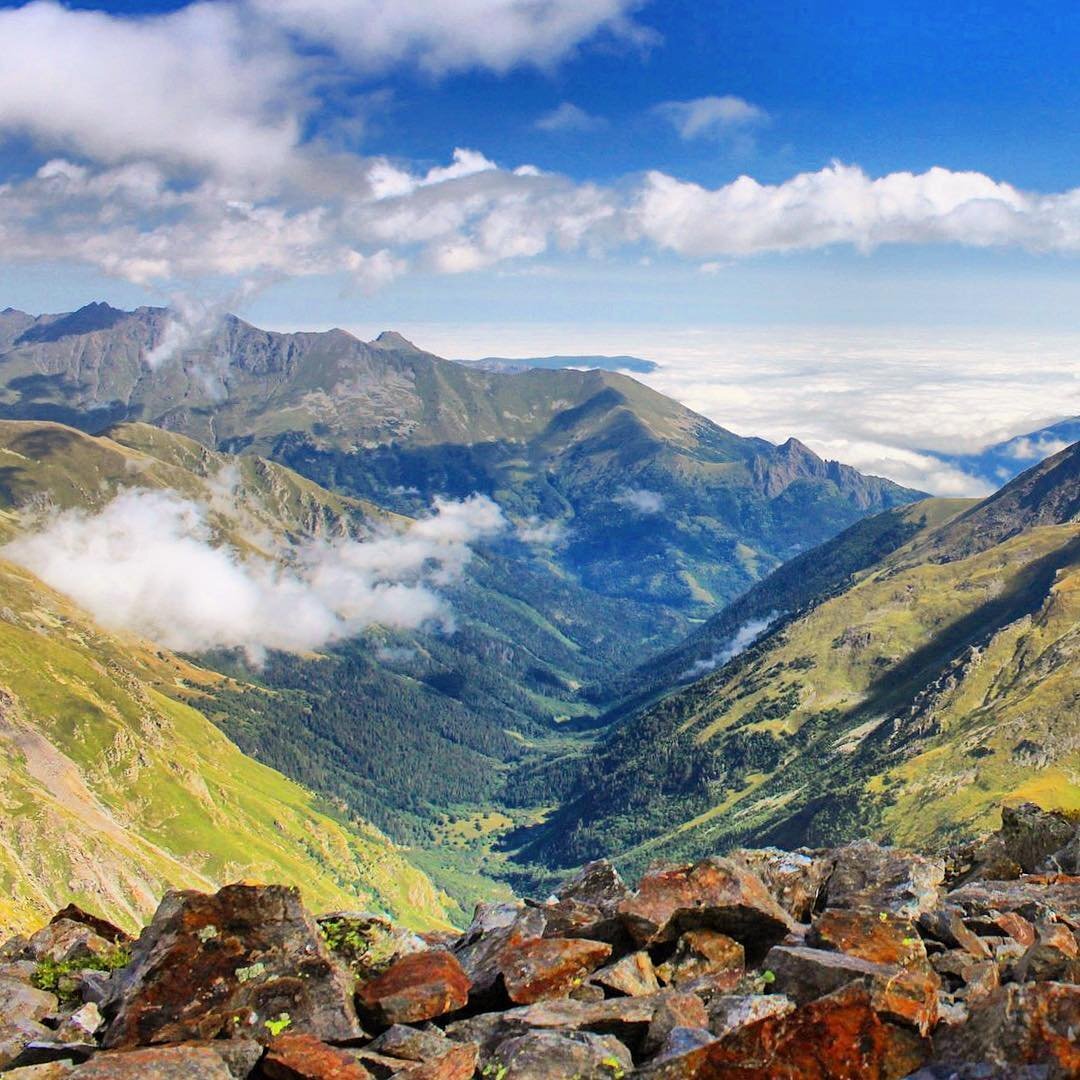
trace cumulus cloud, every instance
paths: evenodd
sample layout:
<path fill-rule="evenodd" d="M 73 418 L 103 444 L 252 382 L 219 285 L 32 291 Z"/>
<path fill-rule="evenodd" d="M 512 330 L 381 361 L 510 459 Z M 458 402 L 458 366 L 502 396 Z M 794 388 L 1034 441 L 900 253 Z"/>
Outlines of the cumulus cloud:
<path fill-rule="evenodd" d="M 660 493 L 642 488 L 627 488 L 616 495 L 613 501 L 618 504 L 632 509 L 642 514 L 652 515 L 662 512 L 664 508 L 664 499 Z"/>
<path fill-rule="evenodd" d="M 567 529 L 563 522 L 555 520 L 544 521 L 534 514 L 524 521 L 517 524 L 515 531 L 517 538 L 524 543 L 546 546 L 556 545 L 564 541 L 567 536 Z"/>
<path fill-rule="evenodd" d="M 1058 453 L 1067 448 L 1071 444 L 1065 440 L 1047 436 L 1032 438 L 1022 437 L 1010 442 L 1006 448 L 1006 453 L 1011 457 L 1022 462 L 1037 462 Z"/>
<path fill-rule="evenodd" d="M 575 104 L 568 102 L 563 102 L 553 110 L 542 115 L 534 124 L 537 129 L 548 132 L 589 132 L 605 126 L 606 122 L 602 117 L 593 116 Z"/>
<path fill-rule="evenodd" d="M 680 679 L 686 681 L 694 680 L 724 664 L 743 652 L 759 638 L 779 617 L 780 613 L 774 611 L 761 618 L 748 620 L 722 648 L 713 653 L 710 657 L 697 660 L 692 666 L 680 675 Z"/>
<path fill-rule="evenodd" d="M 762 109 L 737 96 L 726 95 L 722 96 L 708 96 L 686 101 L 668 101 L 655 106 L 654 112 L 670 122 L 683 140 L 703 138 L 724 138 L 767 120 L 768 114 Z"/>
<path fill-rule="evenodd" d="M 354 635 L 374 624 L 406 630 L 428 625 L 452 628 L 452 612 L 435 588 L 457 581 L 471 555 L 470 543 L 503 531 L 506 523 L 497 505 L 482 495 L 459 501 L 436 499 L 432 515 L 414 522 L 402 533 L 380 535 L 370 540 L 311 541 L 282 551 L 282 561 L 247 557 L 216 541 L 206 507 L 172 492 L 131 489 L 117 496 L 98 513 L 70 510 L 51 515 L 41 527 L 4 546 L 3 553 L 82 606 L 107 628 L 132 632 L 173 649 L 194 652 L 215 648 L 242 648 L 255 660 L 267 649 L 305 652 Z"/>

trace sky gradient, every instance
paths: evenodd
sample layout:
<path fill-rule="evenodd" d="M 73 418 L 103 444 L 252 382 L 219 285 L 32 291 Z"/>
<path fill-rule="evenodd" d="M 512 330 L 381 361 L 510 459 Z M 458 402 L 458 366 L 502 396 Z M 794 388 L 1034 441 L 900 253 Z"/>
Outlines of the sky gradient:
<path fill-rule="evenodd" d="M 666 365 L 662 386 L 735 429 L 779 437 L 786 431 L 865 468 L 877 463 L 911 483 L 921 475 L 896 457 L 930 446 L 914 418 L 926 415 L 926 372 L 946 368 L 955 430 L 931 434 L 966 449 L 1080 411 L 1080 139 L 1080 14 L 1074 4 L 1000 2 L 704 3 L 620 0 L 220 0 L 213 2 L 34 3 L 0 3 L 0 34 L 8 46 L 0 78 L 0 303 L 34 311 L 70 309 L 98 297 L 122 306 L 174 302 L 196 329 L 226 307 L 274 328 L 344 325 L 366 336 L 393 326 L 434 350 L 474 355 L 527 351 L 639 353 Z M 800 387 L 860 355 L 861 402 L 881 397 L 914 422 L 862 430 Z M 732 348 L 744 347 L 745 386 L 780 403 L 700 391 L 706 385 L 733 387 Z M 923 471 L 923 481 L 951 491 L 963 482 Z M 1007 367 L 1026 391 L 995 375 Z M 966 385 L 979 405 L 961 408 Z"/>

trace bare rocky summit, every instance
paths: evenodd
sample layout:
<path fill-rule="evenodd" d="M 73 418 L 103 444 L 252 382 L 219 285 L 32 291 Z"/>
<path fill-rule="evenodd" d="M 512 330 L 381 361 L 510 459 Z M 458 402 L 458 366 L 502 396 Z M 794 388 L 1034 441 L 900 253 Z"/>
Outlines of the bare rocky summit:
<path fill-rule="evenodd" d="M 29 938 L 16 937 L 0 948 L 0 1069 L 6 1080 L 125 1080 L 244 1080 L 613 1080 L 630 1075 L 657 1080 L 900 1080 L 1036 1080 L 1080 1077 L 1080 830 L 1068 817 L 1024 806 L 1006 810 L 998 833 L 939 855 L 926 855 L 860 841 L 835 849 L 742 851 L 690 865 L 652 866 L 632 890 L 608 862 L 592 862 L 547 899 L 481 904 L 464 933 L 412 934 L 373 914 L 338 912 L 316 919 L 304 910 L 297 890 L 273 885 L 231 884 L 215 894 L 172 892 L 138 939 L 71 906 Z"/>

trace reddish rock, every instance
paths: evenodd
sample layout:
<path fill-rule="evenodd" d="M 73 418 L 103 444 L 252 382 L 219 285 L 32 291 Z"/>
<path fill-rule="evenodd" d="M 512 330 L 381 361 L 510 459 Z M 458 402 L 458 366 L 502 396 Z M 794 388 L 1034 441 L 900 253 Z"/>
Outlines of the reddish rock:
<path fill-rule="evenodd" d="M 925 936 L 950 948 L 962 948 L 974 957 L 987 958 L 992 954 L 990 948 L 981 937 L 965 925 L 960 910 L 949 905 L 931 911 L 922 913 L 919 917 L 919 928 Z"/>
<path fill-rule="evenodd" d="M 996 933 L 997 917 L 1007 913 L 1015 913 L 1031 923 L 1063 918 L 1080 925 L 1080 878 L 1062 878 L 1044 881 L 1029 877 L 1013 881 L 974 882 L 949 892 L 949 902 L 961 908 L 969 925 L 980 918 L 990 926 L 986 933 Z"/>
<path fill-rule="evenodd" d="M 776 993 L 767 995 L 720 995 L 707 1003 L 709 1018 L 709 1030 L 718 1038 L 729 1035 L 740 1029 L 765 1018 L 786 1016 L 795 1010 L 795 1003 L 783 994 Z"/>
<path fill-rule="evenodd" d="M 642 1053 L 648 1055 L 655 1053 L 669 1038 L 672 1032 L 678 1028 L 708 1028 L 709 1017 L 702 1000 L 693 994 L 681 993 L 670 993 L 661 996 L 641 1046 Z"/>
<path fill-rule="evenodd" d="M 1080 1074 L 1080 986 L 1054 983 L 1003 986 L 985 1001 L 972 1008 L 967 1024 L 940 1027 L 934 1038 L 934 1061 L 947 1065 L 977 1063 L 1003 1070 L 1003 1075 L 1012 1076 L 1024 1065 L 1042 1066 L 1050 1080 L 1075 1080 Z"/>
<path fill-rule="evenodd" d="M 875 1012 L 865 986 L 850 986 L 806 1005 L 786 1016 L 768 1017 L 679 1058 L 643 1068 L 634 1075 L 646 1080 L 898 1080 L 916 1070 L 927 1057 L 928 1042 L 883 1021 Z"/>
<path fill-rule="evenodd" d="M 98 934 L 89 926 L 66 919 L 55 919 L 30 937 L 28 944 L 29 950 L 35 960 L 66 964 L 114 956 L 117 947 L 113 942 Z"/>
<path fill-rule="evenodd" d="M 438 1030 L 432 1027 L 426 1028 L 418 1028 L 396 1023 L 366 1046 L 367 1050 L 392 1057 L 415 1062 L 420 1062 L 435 1058 L 446 1052 L 453 1044 Z"/>
<path fill-rule="evenodd" d="M 809 921 L 834 865 L 831 859 L 806 850 L 787 852 L 774 848 L 759 849 L 739 849 L 731 854 L 732 859 L 760 877 L 775 900 L 798 922 Z"/>
<path fill-rule="evenodd" d="M 1080 947 L 1074 934 L 1062 924 L 1049 924 L 1039 928 L 1036 941 L 1030 945 L 1012 971 L 1015 982 L 1048 981 L 1075 982 L 1080 978 Z"/>
<path fill-rule="evenodd" d="M 691 930 L 680 936 L 674 956 L 658 969 L 658 975 L 666 983 L 680 987 L 708 977 L 715 991 L 735 989 L 745 973 L 745 953 L 741 944 L 725 934 L 711 930 Z"/>
<path fill-rule="evenodd" d="M 1036 927 L 1014 911 L 1010 911 L 992 915 L 993 924 L 1018 943 L 1026 947 L 1034 944 L 1037 937 Z"/>
<path fill-rule="evenodd" d="M 576 875 L 561 886 L 556 892 L 555 897 L 560 900 L 572 900 L 592 905 L 600 909 L 606 914 L 612 914 L 620 902 L 626 898 L 629 892 L 618 871 L 608 860 L 598 860 L 586 864 Z"/>
<path fill-rule="evenodd" d="M 492 997 L 501 976 L 501 962 L 503 954 L 518 947 L 527 941 L 543 937 L 547 924 L 547 918 L 542 909 L 506 904 L 482 904 L 477 906 L 473 922 L 454 948 L 454 953 L 470 981 L 474 998 Z"/>
<path fill-rule="evenodd" d="M 459 1010 L 467 1004 L 470 986 L 469 980 L 454 954 L 438 951 L 431 951 L 403 956 L 382 974 L 360 985 L 357 990 L 357 1002 L 364 1013 L 371 1016 L 376 1023 L 386 1026 L 401 1023 L 416 1023 Z"/>
<path fill-rule="evenodd" d="M 980 960 L 961 950 L 954 950 L 941 956 L 933 958 L 931 962 L 933 967 L 957 996 L 971 1004 L 987 996 L 1000 985 L 1000 975 L 997 963 L 993 960 Z"/>
<path fill-rule="evenodd" d="M 545 999 L 564 997 L 611 955 L 611 947 L 604 943 L 581 939 L 553 938 L 533 940 L 505 950 L 500 961 L 500 968 L 510 1000 L 518 1004 L 528 1004 Z"/>
<path fill-rule="evenodd" d="M 298 890 L 281 886 L 230 885 L 211 895 L 190 891 L 169 893 L 134 947 L 132 962 L 121 974 L 117 988 L 118 1009 L 103 1041 L 109 1048 L 213 1038 L 234 1032 L 268 1042 L 274 1025 L 287 1020 L 290 1031 L 308 1033 L 327 1040 L 346 1040 L 361 1035 L 352 1000 L 351 980 L 332 959 L 313 920 L 302 908 Z"/>
<path fill-rule="evenodd" d="M 660 989 L 652 959 L 646 951 L 639 951 L 626 955 L 616 962 L 594 972 L 590 981 L 613 991 L 618 994 L 629 996 L 645 996 L 657 993 Z"/>
<path fill-rule="evenodd" d="M 648 945 L 675 941 L 685 931 L 693 929 L 712 929 L 727 934 L 744 945 L 750 955 L 760 955 L 795 928 L 794 920 L 775 901 L 759 878 L 743 867 L 728 859 L 707 859 L 697 864 L 653 869 L 644 876 L 637 892 L 620 903 L 619 912 L 629 932 L 639 944 Z"/>
<path fill-rule="evenodd" d="M 68 1074 L 69 1080 L 233 1080 L 233 1075 L 219 1055 L 205 1047 L 170 1046 L 98 1054 Z"/>
<path fill-rule="evenodd" d="M 348 1053 L 328 1045 L 312 1035 L 286 1033 L 273 1039 L 268 1046 L 259 1070 L 267 1080 L 370 1080 L 370 1073 L 364 1068 Z"/>
<path fill-rule="evenodd" d="M 69 904 L 54 915 L 51 922 L 67 921 L 85 925 L 99 936 L 113 944 L 123 944 L 133 942 L 131 936 L 111 922 L 87 912 L 74 904 Z"/>
<path fill-rule="evenodd" d="M 862 908 L 878 912 L 884 911 L 910 918 L 940 906 L 940 888 L 945 876 L 945 861 L 890 847 L 883 847 L 868 840 L 861 840 L 837 849 L 832 853 L 834 868 L 825 890 L 825 906 L 835 908 Z"/>
<path fill-rule="evenodd" d="M 452 1047 L 431 1060 L 410 1066 L 394 1074 L 394 1080 L 471 1080 L 477 1068 L 479 1057 L 479 1048 L 475 1042 Z"/>
<path fill-rule="evenodd" d="M 875 913 L 861 909 L 828 909 L 816 918 L 807 935 L 807 944 L 820 948 L 831 949 L 875 963 L 907 967 L 925 965 L 928 957 L 923 942 L 911 920 L 886 912 Z"/>

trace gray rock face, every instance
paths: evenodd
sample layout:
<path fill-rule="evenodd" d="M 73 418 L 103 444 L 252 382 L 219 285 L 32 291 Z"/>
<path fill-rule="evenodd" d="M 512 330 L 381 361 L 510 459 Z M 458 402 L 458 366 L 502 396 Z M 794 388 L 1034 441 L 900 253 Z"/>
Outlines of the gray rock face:
<path fill-rule="evenodd" d="M 834 868 L 826 886 L 824 906 L 836 908 L 864 908 L 913 917 L 937 907 L 940 902 L 940 888 L 945 878 L 945 863 L 943 859 L 881 846 L 869 840 L 860 840 L 833 851 Z"/>
<path fill-rule="evenodd" d="M 634 1067 L 630 1053 L 616 1038 L 584 1032 L 557 1032 L 543 1031 L 512 1037 L 499 1044 L 492 1057 L 493 1072 L 496 1076 L 500 1067 L 505 1070 L 506 1080 L 608 1080 L 620 1071 L 629 1071 Z"/>

